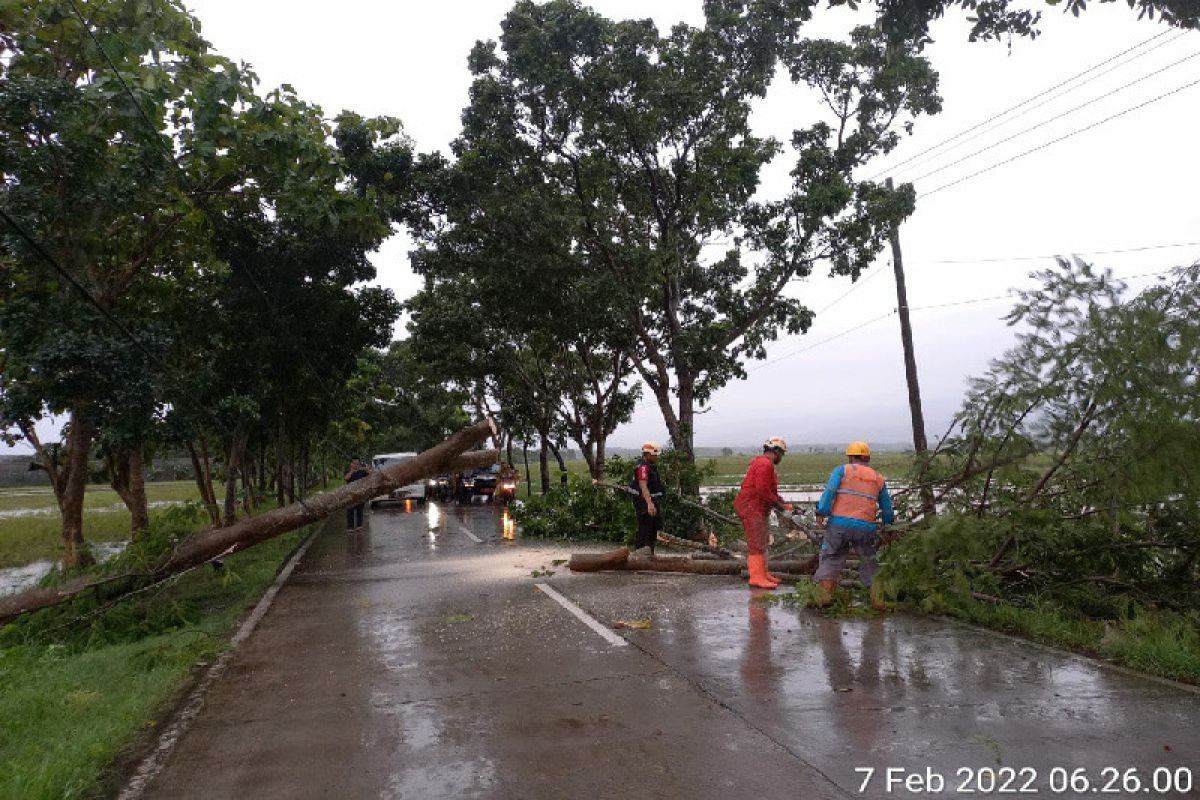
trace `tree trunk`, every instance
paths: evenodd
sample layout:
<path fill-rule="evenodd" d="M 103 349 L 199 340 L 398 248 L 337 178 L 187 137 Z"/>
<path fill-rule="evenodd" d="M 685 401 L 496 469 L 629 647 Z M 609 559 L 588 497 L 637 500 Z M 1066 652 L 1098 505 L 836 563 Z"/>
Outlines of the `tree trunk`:
<path fill-rule="evenodd" d="M 320 520 L 348 507 L 366 502 L 373 497 L 436 474 L 469 469 L 494 463 L 499 455 L 495 450 L 463 453 L 487 437 L 492 428 L 490 422 L 485 421 L 464 429 L 410 461 L 375 472 L 369 477 L 314 496 L 303 503 L 273 510 L 230 526 L 206 530 L 193 535 L 168 552 L 163 561 L 148 575 L 132 577 L 159 579 L 201 565 L 215 558 L 233 553 Z M 21 614 L 53 606 L 111 579 L 86 576 L 51 587 L 39 587 L 0 597 L 0 624 Z"/>
<path fill-rule="evenodd" d="M 79 405 L 72 409 L 71 420 L 68 427 L 66 460 L 59 503 L 62 520 L 62 535 L 64 546 L 63 566 L 67 569 L 91 565 L 94 561 L 86 546 L 83 536 L 83 505 L 88 476 L 88 459 L 93 433 L 92 425 L 85 410 Z"/>
<path fill-rule="evenodd" d="M 541 485 L 541 494 L 546 495 L 550 490 L 549 468 L 548 461 L 548 446 L 546 437 L 543 433 L 540 438 L 541 444 L 539 454 L 539 462 Z"/>
<path fill-rule="evenodd" d="M 140 445 L 132 449 L 112 455 L 108 458 L 111 486 L 121 498 L 131 514 L 131 528 L 132 538 L 136 540 L 149 526 L 148 507 L 145 486 L 144 448 Z"/>
<path fill-rule="evenodd" d="M 591 465 L 591 477 L 597 480 L 604 478 L 604 470 L 606 458 L 606 437 L 603 435 L 597 435 L 593 441 L 595 449 L 594 454 L 594 464 Z"/>
<path fill-rule="evenodd" d="M 522 450 L 523 454 L 523 459 L 525 470 L 525 474 L 527 485 L 527 496 L 532 497 L 532 474 L 530 468 L 528 448 L 528 440 L 523 440 Z"/>
<path fill-rule="evenodd" d="M 206 439 L 201 435 L 200 442 L 200 453 L 203 470 L 203 478 L 206 489 L 206 502 L 214 526 L 220 523 L 220 511 L 216 498 L 213 477 L 212 461 L 208 451 Z"/>
<path fill-rule="evenodd" d="M 744 562 L 732 560 L 696 559 L 685 557 L 631 557 L 628 548 L 622 548 L 598 554 L 573 554 L 568 564 L 569 569 L 574 572 L 592 572 L 608 570 L 635 570 L 715 575 L 739 575 L 747 568 Z M 801 559 L 769 561 L 768 567 L 772 572 L 798 575 L 815 573 L 819 556 L 813 555 Z"/>
<path fill-rule="evenodd" d="M 268 459 L 266 442 L 262 441 L 259 445 L 256 457 L 257 469 L 258 474 L 256 484 L 258 491 L 262 493 L 264 499 L 268 488 L 268 480 L 267 463 Z"/>
<path fill-rule="evenodd" d="M 236 435 L 231 438 L 227 447 L 225 485 L 224 514 L 223 526 L 227 527 L 237 523 L 237 485 L 241 459 L 239 443 Z"/>
<path fill-rule="evenodd" d="M 695 417 L 694 398 L 694 377 L 690 375 L 678 376 L 679 424 L 677 432 L 672 434 L 673 444 L 682 461 L 684 467 L 680 475 L 680 492 L 682 496 L 699 497 L 699 481 L 696 471 L 694 448 L 694 421 Z"/>
<path fill-rule="evenodd" d="M 209 468 L 206 447 L 203 447 L 203 454 L 197 452 L 196 448 L 192 441 L 188 440 L 186 446 L 192 461 L 195 479 L 200 494 L 201 500 L 209 517 L 211 525 L 215 526 L 219 524 L 220 520 L 211 479 L 211 473 Z"/>
<path fill-rule="evenodd" d="M 281 508 L 285 506 L 285 480 L 286 476 L 285 467 L 285 432 L 282 420 L 280 420 L 276 442 L 276 466 L 275 475 L 277 507 Z"/>
<path fill-rule="evenodd" d="M 549 445 L 552 452 L 560 469 L 559 480 L 561 486 L 565 487 L 568 481 L 567 474 L 567 468 L 559 448 L 553 445 Z"/>

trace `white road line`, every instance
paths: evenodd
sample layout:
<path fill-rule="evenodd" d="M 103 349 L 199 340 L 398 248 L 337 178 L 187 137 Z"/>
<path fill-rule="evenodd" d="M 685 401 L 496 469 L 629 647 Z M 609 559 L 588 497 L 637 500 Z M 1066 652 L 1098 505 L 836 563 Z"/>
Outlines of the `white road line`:
<path fill-rule="evenodd" d="M 466 526 L 457 520 L 450 520 L 458 529 L 461 532 L 465 534 L 476 543 L 483 543 L 483 540 L 478 537 Z"/>
<path fill-rule="evenodd" d="M 535 587 L 540 590 L 558 603 L 574 616 L 614 646 L 627 646 L 628 642 L 607 628 L 568 599 L 546 583 L 536 583 Z"/>

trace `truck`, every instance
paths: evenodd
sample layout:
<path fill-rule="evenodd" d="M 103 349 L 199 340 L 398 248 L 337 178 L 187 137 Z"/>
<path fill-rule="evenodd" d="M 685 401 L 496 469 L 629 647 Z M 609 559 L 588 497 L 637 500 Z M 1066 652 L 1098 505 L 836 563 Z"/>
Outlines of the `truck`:
<path fill-rule="evenodd" d="M 393 490 L 385 494 L 377 496 L 370 501 L 370 506 L 374 507 L 383 502 L 402 502 L 410 499 L 421 503 L 426 499 L 427 481 L 423 479 L 416 482 Z M 406 462 L 416 457 L 419 454 L 415 452 L 382 453 L 372 457 L 372 465 L 375 470 L 380 470 L 396 464 Z"/>

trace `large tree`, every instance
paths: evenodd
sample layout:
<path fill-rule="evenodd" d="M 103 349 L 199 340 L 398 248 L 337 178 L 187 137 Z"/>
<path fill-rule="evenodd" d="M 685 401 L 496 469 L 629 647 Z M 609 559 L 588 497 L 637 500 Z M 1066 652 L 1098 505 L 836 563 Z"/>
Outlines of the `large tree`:
<path fill-rule="evenodd" d="M 854 180 L 854 169 L 896 145 L 895 128 L 919 114 L 937 111 L 936 75 L 925 62 L 868 28 L 856 29 L 850 42 L 810 41 L 788 44 L 786 27 L 711 3 L 705 28 L 678 25 L 662 36 L 650 21 L 612 21 L 569 0 L 544 3 L 519 2 L 505 18 L 499 43 L 479 43 L 469 59 L 475 79 L 455 155 L 479 184 L 488 180 L 511 187 L 510 206 L 532 197 L 559 216 L 576 259 L 566 264 L 580 281 L 603 274 L 612 290 L 604 297 L 606 310 L 633 339 L 633 364 L 656 400 L 675 447 L 692 460 L 695 413 L 730 379 L 741 375 L 744 359 L 763 356 L 765 344 L 782 333 L 806 330 L 812 314 L 782 289 L 826 263 L 834 273 L 856 275 L 876 256 L 888 228 L 911 210 L 911 192 Z M 818 90 L 829 108 L 829 117 L 794 132 L 795 161 L 791 191 L 775 201 L 755 202 L 761 171 L 782 149 L 776 141 L 756 136 L 748 122 L 753 101 L 765 94 L 780 57 L 794 78 Z M 735 242 L 721 258 L 705 258 L 704 245 L 724 236 Z M 496 209 L 479 209 L 484 219 Z"/>
<path fill-rule="evenodd" d="M 347 168 L 320 109 L 300 100 L 288 86 L 260 96 L 253 74 L 210 52 L 194 21 L 178 2 L 75 2 L 42 0 L 0 6 L 0 197 L 12 223 L 3 230 L 0 285 L 0 340 L 4 349 L 2 420 L 29 440 L 49 474 L 62 512 L 67 567 L 88 559 L 82 536 L 82 503 L 89 453 L 97 435 L 138 525 L 145 523 L 145 499 L 136 486 L 145 447 L 165 410 L 191 413 L 171 430 L 193 436 L 199 424 L 227 442 L 227 467 L 235 466 L 247 436 L 243 421 L 285 407 L 291 420 L 323 425 L 328 399 L 366 344 L 382 344 L 397 310 L 383 292 L 345 292 L 351 284 L 374 276 L 364 256 L 388 234 L 387 217 L 373 200 L 346 188 Z M 224 363 L 253 348 L 277 357 L 256 362 L 258 385 L 242 393 L 228 383 L 204 384 Z M 238 293 L 254 294 L 270 320 L 238 337 L 243 321 L 225 317 Z M 50 414 L 69 415 L 65 449 L 39 441 L 35 423 Z M 374 125 L 372 136 L 384 140 L 386 125 Z M 207 364 L 204 347 L 218 369 L 194 369 Z"/>

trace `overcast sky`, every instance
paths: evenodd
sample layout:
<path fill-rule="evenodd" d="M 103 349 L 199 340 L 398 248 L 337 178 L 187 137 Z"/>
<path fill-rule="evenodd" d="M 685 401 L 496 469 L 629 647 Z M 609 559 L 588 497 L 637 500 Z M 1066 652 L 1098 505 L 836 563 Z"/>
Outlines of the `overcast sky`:
<path fill-rule="evenodd" d="M 917 211 L 901 230 L 917 356 L 930 437 L 939 436 L 960 402 L 965 381 L 1011 344 L 1012 332 L 1000 321 L 1009 303 L 1002 298 L 929 309 L 920 308 L 1004 296 L 1014 287 L 1029 285 L 1027 272 L 1052 264 L 1027 257 L 1079 252 L 1120 275 L 1142 274 L 1200 258 L 1200 246 L 1160 247 L 1200 241 L 1200 211 L 1196 199 L 1200 86 L 1194 86 L 943 191 L 938 187 L 1200 79 L 1200 56 L 1200 37 L 1137 18 L 1122 4 L 1095 5 L 1077 20 L 1048 7 L 1041 38 L 1005 44 L 968 42 L 961 12 L 937 24 L 927 55 L 941 75 L 942 114 L 918 120 L 915 134 L 865 175 L 891 174 L 918 187 Z M 496 38 L 508 1 L 488 0 L 430 3 L 343 0 L 335 4 L 269 0 L 185 0 L 219 53 L 251 63 L 266 88 L 286 82 L 330 116 L 343 109 L 400 117 L 419 149 L 449 151 L 469 89 L 466 53 L 477 39 Z M 749 378 L 723 389 L 697 423 L 698 446 L 745 446 L 779 434 L 794 442 L 834 442 L 862 438 L 878 442 L 904 442 L 911 434 L 896 314 L 834 338 L 894 309 L 897 301 L 888 258 L 851 293 L 824 312 L 807 335 L 776 341 L 767 362 L 751 362 Z M 779 81 L 752 119 L 757 131 L 787 141 L 793 128 L 812 123 L 821 110 L 808 91 Z M 1166 33 L 1088 76 L 1110 72 L 1057 98 L 1053 93 L 1022 108 L 1025 114 L 980 137 L 903 164 L 899 163 L 1123 51 Z M 599 0 L 591 6 L 613 18 L 652 16 L 659 27 L 702 21 L 700 0 Z M 375 256 L 379 282 L 404 299 L 418 287 L 407 261 L 409 239 L 400 233 Z M 850 280 L 821 274 L 790 289 L 812 309 L 823 309 L 850 289 Z M 614 445 L 635 445 L 647 438 L 667 438 L 656 407 L 644 400 L 632 421 L 613 436 Z M 834 37 L 871 19 L 868 13 L 821 10 L 805 34 Z M 933 175 L 925 174 L 1084 103 L 1087 107 Z M 786 186 L 790 150 L 766 174 L 763 195 L 777 197 Z M 1158 70 L 1163 72 L 1126 88 L 1121 86 Z M 1137 288 L 1156 278 L 1131 280 Z M 1151 247 L 1137 252 L 1099 253 Z"/>

